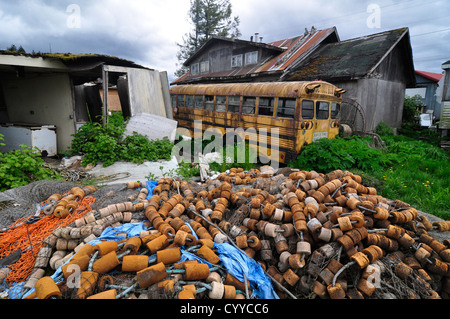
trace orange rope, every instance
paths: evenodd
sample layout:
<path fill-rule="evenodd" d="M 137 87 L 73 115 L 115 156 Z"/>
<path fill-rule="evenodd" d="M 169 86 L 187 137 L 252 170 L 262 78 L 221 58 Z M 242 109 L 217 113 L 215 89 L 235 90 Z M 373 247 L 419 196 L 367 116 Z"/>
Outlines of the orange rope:
<path fill-rule="evenodd" d="M 64 219 L 58 218 L 52 215 L 46 216 L 33 224 L 25 224 L 32 217 L 21 218 L 14 223 L 9 230 L 0 234 L 0 258 L 3 258 L 20 249 L 22 252 L 31 246 L 33 247 L 21 255 L 20 259 L 12 265 L 8 266 L 11 270 L 6 279 L 6 281 L 10 283 L 14 282 L 19 283 L 25 281 L 32 271 L 40 249 L 44 246 L 44 241 L 53 231 L 59 227 L 63 228 L 80 218 L 92 210 L 91 206 L 95 201 L 95 197 L 84 197 L 80 202 L 77 208 L 74 212 Z M 12 227 L 17 226 L 17 228 Z"/>

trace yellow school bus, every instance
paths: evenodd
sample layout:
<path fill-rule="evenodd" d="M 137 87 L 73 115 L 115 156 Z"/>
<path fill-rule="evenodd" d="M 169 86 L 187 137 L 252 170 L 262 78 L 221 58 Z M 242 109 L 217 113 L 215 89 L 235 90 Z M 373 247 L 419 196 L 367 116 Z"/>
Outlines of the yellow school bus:
<path fill-rule="evenodd" d="M 307 82 L 274 82 L 188 85 L 176 86 L 170 89 L 174 118 L 178 122 L 178 126 L 189 130 L 193 137 L 194 121 L 202 121 L 202 131 L 211 128 L 218 128 L 225 134 L 227 128 L 255 129 L 257 132 L 262 129 L 266 129 L 270 135 L 272 129 L 278 129 L 278 138 L 268 139 L 267 146 L 262 142 L 256 143 L 260 149 L 267 148 L 266 153 L 270 155 L 270 151 L 274 145 L 278 150 L 278 159 L 272 159 L 286 164 L 291 160 L 296 159 L 303 146 L 322 138 L 334 139 L 339 133 L 342 96 L 345 91 L 329 83 L 321 81 Z"/>

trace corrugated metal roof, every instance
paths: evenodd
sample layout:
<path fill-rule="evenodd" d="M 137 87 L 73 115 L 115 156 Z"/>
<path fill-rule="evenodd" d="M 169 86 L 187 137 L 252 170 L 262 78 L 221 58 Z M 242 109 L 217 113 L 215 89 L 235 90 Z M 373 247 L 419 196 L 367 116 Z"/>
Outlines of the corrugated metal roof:
<path fill-rule="evenodd" d="M 318 79 L 330 82 L 362 78 L 368 76 L 403 38 L 410 48 L 408 27 L 398 29 L 330 44 L 326 45 L 303 61 L 297 70 L 286 79 L 290 81 L 311 80 Z M 414 66 L 412 62 L 412 52 L 408 52 L 408 48 L 406 46 L 404 50 L 405 65 L 407 65 L 408 79 L 408 83 L 415 85 L 414 70 Z"/>
<path fill-rule="evenodd" d="M 282 52 L 262 61 L 257 65 L 239 68 L 234 68 L 230 70 L 220 72 L 197 75 L 192 75 L 188 72 L 171 84 L 179 84 L 197 82 L 216 79 L 229 80 L 239 78 L 252 77 L 264 74 L 278 73 L 282 74 L 286 70 L 292 65 L 300 60 L 310 53 L 312 49 L 322 42 L 334 32 L 338 40 L 337 29 L 333 27 L 325 30 L 317 30 L 310 33 L 270 43 L 264 44 L 266 48 L 279 48 L 274 53 Z M 208 45 L 208 43 L 218 39 L 214 37 L 202 47 L 203 51 Z M 256 42 L 244 41 L 240 42 L 246 42 L 253 45 Z M 198 56 L 200 50 L 194 55 Z M 191 57 L 188 61 L 192 61 Z"/>
<path fill-rule="evenodd" d="M 436 82 L 439 82 L 442 78 L 444 75 L 442 74 L 429 72 L 425 71 L 422 71 L 416 70 L 415 73 L 421 76 Z"/>

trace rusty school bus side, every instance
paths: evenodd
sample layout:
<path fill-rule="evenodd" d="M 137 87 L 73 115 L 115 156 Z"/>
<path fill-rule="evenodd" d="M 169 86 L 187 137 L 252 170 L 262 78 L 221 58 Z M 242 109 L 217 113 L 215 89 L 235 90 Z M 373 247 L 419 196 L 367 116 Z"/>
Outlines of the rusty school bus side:
<path fill-rule="evenodd" d="M 296 158 L 303 146 L 321 138 L 335 138 L 339 132 L 340 106 L 342 102 L 342 94 L 346 92 L 329 83 L 320 81 L 311 82 L 277 82 L 189 85 L 177 86 L 170 89 L 175 118 L 181 127 L 189 129 L 192 135 L 195 121 L 202 121 L 202 131 L 212 127 L 218 129 L 225 135 L 227 128 L 241 128 L 246 132 L 267 130 L 268 138 L 263 138 L 258 134 L 249 134 L 257 136 L 245 136 L 265 154 L 271 156 L 270 150 L 275 146 L 279 151 L 279 159 L 270 158 L 282 163 L 286 163 Z M 278 131 L 278 138 L 271 138 L 271 133 Z"/>

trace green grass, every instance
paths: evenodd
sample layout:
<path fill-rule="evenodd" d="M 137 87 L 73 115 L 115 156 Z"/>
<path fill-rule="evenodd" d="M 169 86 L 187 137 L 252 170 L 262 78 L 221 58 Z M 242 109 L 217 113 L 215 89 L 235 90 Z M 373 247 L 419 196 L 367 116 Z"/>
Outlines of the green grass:
<path fill-rule="evenodd" d="M 393 199 L 399 199 L 412 205 L 426 212 L 450 221 L 450 164 L 448 154 L 440 149 L 425 142 L 413 140 L 402 136 L 399 136 L 387 141 L 389 152 L 398 156 L 401 160 L 396 164 L 382 171 L 375 171 L 370 173 L 382 182 L 380 189 L 382 196 Z"/>

